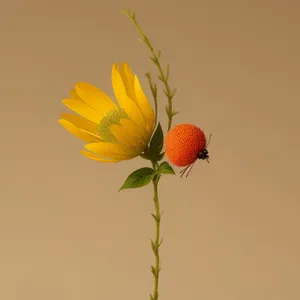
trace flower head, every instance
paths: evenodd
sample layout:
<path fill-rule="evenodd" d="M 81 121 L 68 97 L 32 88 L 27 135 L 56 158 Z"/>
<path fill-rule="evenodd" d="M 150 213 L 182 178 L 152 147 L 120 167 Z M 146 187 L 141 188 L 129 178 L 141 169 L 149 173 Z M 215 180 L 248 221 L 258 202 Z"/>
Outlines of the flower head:
<path fill-rule="evenodd" d="M 59 123 L 72 134 L 86 142 L 85 149 L 80 152 L 88 158 L 101 162 L 117 162 L 134 158 L 142 153 L 147 147 L 153 132 L 154 122 L 154 113 L 150 103 L 143 91 L 137 76 L 133 74 L 130 68 L 126 63 L 122 63 L 119 67 L 118 64 L 113 65 L 111 74 L 113 90 L 118 103 L 116 103 L 102 91 L 89 83 L 80 82 L 75 85 L 75 89 L 71 90 L 70 98 L 61 100 L 67 107 L 77 114 L 62 114 Z"/>

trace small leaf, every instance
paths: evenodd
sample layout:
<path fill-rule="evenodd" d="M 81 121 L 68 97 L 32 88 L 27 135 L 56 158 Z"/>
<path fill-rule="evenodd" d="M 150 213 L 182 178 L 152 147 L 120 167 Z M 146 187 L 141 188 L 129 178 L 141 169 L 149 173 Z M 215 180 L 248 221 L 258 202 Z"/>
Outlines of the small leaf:
<path fill-rule="evenodd" d="M 178 90 L 174 89 L 173 90 L 171 94 L 172 99 L 173 98 L 177 91 Z"/>
<path fill-rule="evenodd" d="M 135 188 L 143 187 L 144 186 L 150 183 L 152 179 L 155 174 L 153 169 L 148 167 L 144 167 L 144 168 L 139 169 L 130 174 L 122 186 L 119 190 L 120 191 L 124 189 Z"/>
<path fill-rule="evenodd" d="M 151 214 L 155 221 L 157 221 L 157 219 L 156 215 L 154 215 L 153 213 Z"/>
<path fill-rule="evenodd" d="M 158 249 L 160 247 L 163 242 L 163 238 L 162 238 L 158 245 Z"/>
<path fill-rule="evenodd" d="M 151 270 L 153 275 L 156 277 L 156 273 L 157 273 L 155 268 L 152 266 L 151 265 Z"/>
<path fill-rule="evenodd" d="M 159 166 L 156 172 L 154 173 L 157 174 L 171 174 L 175 175 L 175 173 L 173 169 L 169 164 L 169 163 L 165 161 L 166 162 L 162 162 Z"/>
<path fill-rule="evenodd" d="M 160 75 L 156 77 L 161 81 L 164 82 L 164 78 Z"/>
<path fill-rule="evenodd" d="M 152 138 L 150 143 L 149 152 L 150 152 L 150 156 L 155 159 L 159 156 L 161 152 L 163 147 L 164 137 L 162 128 L 159 122 L 158 125 Z"/>
<path fill-rule="evenodd" d="M 161 219 L 161 215 L 157 216 L 153 214 L 152 215 L 153 217 L 156 222 L 160 222 Z"/>
<path fill-rule="evenodd" d="M 172 113 L 172 117 L 178 114 L 180 112 L 176 111 L 173 111 Z"/>
<path fill-rule="evenodd" d="M 155 56 L 151 57 L 150 56 L 151 61 L 155 64 L 159 63 L 158 62 L 157 57 L 153 57 Z"/>
<path fill-rule="evenodd" d="M 158 61 L 161 56 L 162 52 L 162 50 L 158 50 L 157 55 L 157 57 Z"/>

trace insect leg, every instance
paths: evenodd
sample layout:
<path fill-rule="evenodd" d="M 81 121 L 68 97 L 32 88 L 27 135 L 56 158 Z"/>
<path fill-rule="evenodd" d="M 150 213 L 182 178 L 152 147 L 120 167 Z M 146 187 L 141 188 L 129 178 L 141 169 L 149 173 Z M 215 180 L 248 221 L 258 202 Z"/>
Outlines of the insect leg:
<path fill-rule="evenodd" d="M 196 161 L 190 165 L 190 168 L 187 173 L 186 177 L 188 177 L 188 176 L 194 165 Z"/>
<path fill-rule="evenodd" d="M 211 140 L 212 133 L 211 135 L 210 133 L 208 141 L 206 144 L 206 148 L 207 148 Z M 206 139 L 206 138 L 205 137 L 205 139 Z"/>

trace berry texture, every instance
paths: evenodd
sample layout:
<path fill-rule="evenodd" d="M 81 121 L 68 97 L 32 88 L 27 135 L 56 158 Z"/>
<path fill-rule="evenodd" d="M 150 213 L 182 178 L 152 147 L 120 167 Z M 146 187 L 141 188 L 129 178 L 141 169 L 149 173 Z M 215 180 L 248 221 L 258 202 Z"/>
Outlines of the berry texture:
<path fill-rule="evenodd" d="M 205 135 L 201 129 L 194 125 L 190 124 L 180 124 L 173 127 L 168 133 L 165 140 L 165 152 L 170 162 L 177 166 L 182 167 L 189 165 L 197 160 L 197 155 L 206 148 L 206 140 Z"/>

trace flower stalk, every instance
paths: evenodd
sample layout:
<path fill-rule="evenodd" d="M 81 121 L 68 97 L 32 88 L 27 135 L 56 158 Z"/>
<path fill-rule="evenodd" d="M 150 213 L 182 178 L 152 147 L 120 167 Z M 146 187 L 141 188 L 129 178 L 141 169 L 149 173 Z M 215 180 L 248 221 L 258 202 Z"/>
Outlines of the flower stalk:
<path fill-rule="evenodd" d="M 150 300 L 158 300 L 159 296 L 158 287 L 159 289 L 159 276 L 161 268 L 161 265 L 159 249 L 162 243 L 162 241 L 160 238 L 160 228 L 161 216 L 159 199 L 158 194 L 158 185 L 160 177 L 159 175 L 158 175 L 154 177 L 152 181 L 154 190 L 153 200 L 155 209 L 155 213 L 151 215 L 155 221 L 156 232 L 155 241 L 151 240 L 151 244 L 153 253 L 155 257 L 155 265 L 151 267 L 151 270 L 154 277 L 154 287 L 153 294 L 150 295 Z M 156 162 L 152 162 L 154 171 L 155 170 L 157 170 L 157 164 Z"/>
<path fill-rule="evenodd" d="M 153 180 L 154 194 L 153 200 L 155 208 L 155 214 L 153 214 L 153 217 L 155 221 L 156 227 L 156 236 L 154 241 L 152 240 L 151 242 L 152 248 L 155 258 L 155 265 L 151 267 L 154 278 L 154 287 L 153 294 L 149 296 L 151 300 L 157 300 L 159 296 L 158 290 L 159 286 L 159 274 L 161 269 L 159 249 L 161 245 L 160 234 L 160 225 L 161 217 L 159 200 L 158 195 L 158 184 L 159 180 Z"/>

